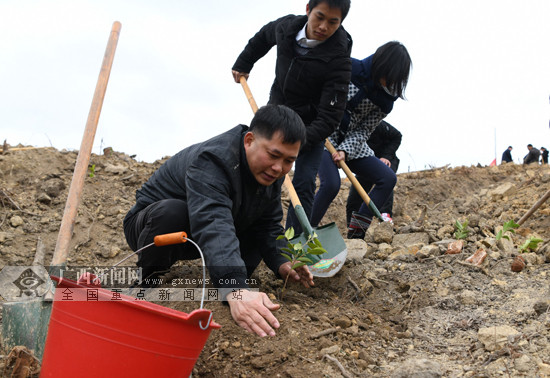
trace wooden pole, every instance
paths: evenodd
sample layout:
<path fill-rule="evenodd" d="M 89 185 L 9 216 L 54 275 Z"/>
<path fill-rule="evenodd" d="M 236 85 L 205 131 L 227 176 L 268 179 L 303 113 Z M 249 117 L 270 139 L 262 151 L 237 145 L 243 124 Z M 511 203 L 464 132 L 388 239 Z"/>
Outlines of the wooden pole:
<path fill-rule="evenodd" d="M 113 24 L 100 72 L 84 133 L 72 178 L 61 224 L 52 261 L 53 266 L 64 265 L 68 256 L 69 246 L 72 236 L 76 216 L 82 193 L 83 186 L 88 167 L 98 122 L 112 65 L 121 27 L 120 22 L 116 21 Z"/>

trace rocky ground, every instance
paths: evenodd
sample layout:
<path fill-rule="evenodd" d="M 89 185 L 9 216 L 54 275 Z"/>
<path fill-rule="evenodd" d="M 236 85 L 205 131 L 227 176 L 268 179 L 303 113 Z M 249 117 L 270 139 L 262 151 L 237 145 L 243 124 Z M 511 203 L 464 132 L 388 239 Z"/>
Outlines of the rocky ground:
<path fill-rule="evenodd" d="M 399 175 L 395 195 L 394 224 L 373 224 L 365 241 L 347 241 L 349 253 L 345 266 L 332 278 L 316 278 L 316 287 L 309 290 L 292 284 L 280 300 L 282 282 L 262 265 L 254 275 L 260 289 L 283 306 L 276 314 L 281 324 L 276 337 L 263 339 L 247 333 L 232 322 L 228 308 L 219 302 L 206 302 L 220 328 L 212 332 L 195 366 L 192 376 L 219 377 L 233 376 L 328 377 L 437 377 L 550 376 L 550 216 L 550 201 L 544 204 L 515 232 L 497 241 L 495 236 L 506 221 L 520 219 L 549 189 L 550 173 L 549 167 L 506 165 L 507 166 L 442 168 Z M 46 265 L 51 260 L 77 153 L 46 148 L 11 152 L 0 156 L 0 268 L 9 265 L 31 265 L 40 238 L 46 248 Z M 150 164 L 139 162 L 124 154 L 108 150 L 106 155 L 92 156 L 93 174 L 87 177 L 72 241 L 68 264 L 110 266 L 131 252 L 126 245 L 122 230 L 122 219 L 132 205 L 135 191 L 163 161 Z M 326 222 L 334 221 L 345 236 L 345 200 L 350 185 L 346 183 L 325 218 Z M 453 240 L 456 220 L 470 222 L 463 250 L 457 254 L 446 253 Z M 198 272 L 196 263 L 182 263 L 174 267 L 168 275 L 174 279 Z M 160 304 L 186 312 L 198 308 L 198 302 L 165 301 Z M 7 358 L 10 351 L 1 348 L 0 371 L 9 376 L 15 362 Z M 522 253 L 519 248 L 531 235 L 544 239 L 534 251 Z M 482 247 L 488 255 L 481 265 L 469 264 L 466 259 Z M 527 262 L 522 272 L 511 271 L 511 262 L 516 255 L 522 255 Z M 126 264 L 135 265 L 135 257 Z"/>

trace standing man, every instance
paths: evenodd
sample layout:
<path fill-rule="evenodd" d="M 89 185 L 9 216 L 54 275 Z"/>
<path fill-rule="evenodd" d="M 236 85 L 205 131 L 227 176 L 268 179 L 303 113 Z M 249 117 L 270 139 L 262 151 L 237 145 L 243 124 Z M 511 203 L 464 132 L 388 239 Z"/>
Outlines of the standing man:
<path fill-rule="evenodd" d="M 220 135 L 184 149 L 165 162 L 136 193 L 136 203 L 127 214 L 123 223 L 125 236 L 130 247 L 135 251 L 153 242 L 155 235 L 184 231 L 201 247 L 213 286 L 219 287 L 220 299 L 228 301 L 233 319 L 242 327 L 261 336 L 274 336 L 279 324 L 272 312 L 280 307 L 272 303 L 265 293 L 249 291 L 247 281 L 262 259 L 270 269 L 282 277 L 301 282 L 307 287 L 313 284 L 312 276 L 306 266 L 292 270 L 289 261 L 282 255 L 276 238 L 283 233 L 280 195 L 283 178 L 290 170 L 305 139 L 306 130 L 299 116 L 289 108 L 279 105 L 267 105 L 258 110 L 249 127 L 239 125 Z M 141 268 L 145 283 L 170 268 L 175 261 L 200 258 L 199 252 L 189 243 L 149 248 L 139 253 L 137 265 Z M 236 301 L 230 293 L 238 288 L 243 297 Z"/>
<path fill-rule="evenodd" d="M 541 163 L 544 164 L 548 164 L 548 160 L 549 154 L 548 150 L 544 147 L 541 147 Z"/>
<path fill-rule="evenodd" d="M 275 70 L 275 77 L 270 93 L 269 103 L 286 105 L 297 112 L 306 126 L 307 134 L 306 144 L 302 148 L 295 165 L 293 184 L 306 214 L 310 217 L 316 185 L 315 181 L 323 153 L 324 141 L 339 125 L 345 108 L 351 72 L 351 63 L 350 56 L 352 44 L 351 37 L 341 25 L 350 8 L 350 0 L 310 0 L 306 7 L 306 16 L 287 15 L 265 25 L 249 41 L 232 68 L 233 77 L 238 84 L 241 76 L 248 77 L 255 63 L 267 53 L 273 46 L 277 46 L 277 60 Z M 290 206 L 285 227 L 293 226 L 298 234 L 302 231 L 292 207 Z"/>
<path fill-rule="evenodd" d="M 502 160 L 501 162 L 502 164 L 507 163 L 513 163 L 513 158 L 512 160 L 511 152 L 513 148 L 514 147 L 510 146 L 503 152 L 502 156 Z"/>
<path fill-rule="evenodd" d="M 527 147 L 529 151 L 527 155 L 524 158 L 524 164 L 530 164 L 532 163 L 539 164 L 540 155 L 541 155 L 540 151 L 531 144 L 528 144 Z"/>

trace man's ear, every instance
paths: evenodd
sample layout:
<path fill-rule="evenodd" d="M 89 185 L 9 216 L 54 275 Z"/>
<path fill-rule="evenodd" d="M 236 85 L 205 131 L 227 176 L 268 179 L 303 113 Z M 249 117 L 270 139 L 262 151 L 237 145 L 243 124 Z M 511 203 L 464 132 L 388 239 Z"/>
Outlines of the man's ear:
<path fill-rule="evenodd" d="M 254 142 L 255 138 L 255 137 L 254 133 L 250 132 L 250 131 L 246 133 L 244 137 L 244 143 L 245 149 L 249 148 L 252 143 Z"/>
<path fill-rule="evenodd" d="M 310 12 L 309 8 L 309 4 L 310 3 L 306 4 L 306 14 L 308 17 Z"/>

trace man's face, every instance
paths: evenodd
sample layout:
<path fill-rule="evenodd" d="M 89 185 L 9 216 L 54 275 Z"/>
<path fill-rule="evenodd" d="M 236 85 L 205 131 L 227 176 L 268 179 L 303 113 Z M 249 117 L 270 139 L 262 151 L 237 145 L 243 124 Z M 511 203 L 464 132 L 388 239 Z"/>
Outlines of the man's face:
<path fill-rule="evenodd" d="M 293 144 L 283 143 L 282 133 L 278 131 L 273 134 L 272 139 L 268 139 L 248 131 L 244 138 L 244 145 L 248 164 L 251 172 L 260 185 L 268 186 L 272 184 L 278 179 L 282 177 L 289 172 L 298 155 L 300 147 L 300 141 Z"/>
<path fill-rule="evenodd" d="M 326 2 L 322 2 L 312 9 L 309 9 L 309 3 L 306 7 L 306 13 L 308 17 L 306 32 L 307 38 L 321 41 L 325 41 L 334 34 L 341 24 L 342 20 L 342 13 L 340 8 L 330 8 Z"/>

